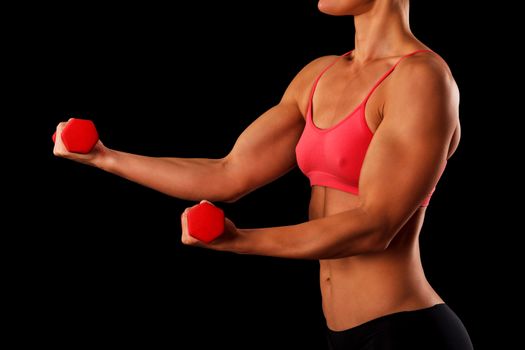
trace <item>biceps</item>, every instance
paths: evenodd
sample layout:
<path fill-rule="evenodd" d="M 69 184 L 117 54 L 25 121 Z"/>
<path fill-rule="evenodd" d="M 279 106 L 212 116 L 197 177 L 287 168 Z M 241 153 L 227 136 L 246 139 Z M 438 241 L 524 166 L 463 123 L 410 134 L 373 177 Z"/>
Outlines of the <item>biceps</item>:
<path fill-rule="evenodd" d="M 446 161 L 449 138 L 448 133 L 436 132 L 428 129 L 408 128 L 401 129 L 395 126 L 385 125 L 378 129 L 370 146 L 361 172 L 360 185 L 360 192 L 364 205 L 377 214 L 379 218 L 386 221 L 385 226 L 399 228 L 421 204 L 426 197 L 432 192 L 442 172 Z"/>
<path fill-rule="evenodd" d="M 282 102 L 269 110 L 252 123 L 239 137 L 230 153 L 226 158 L 229 171 L 233 181 L 238 182 L 242 192 L 248 192 L 272 181 L 287 172 L 295 166 L 295 147 L 304 127 L 304 120 L 300 112 L 295 104 Z"/>

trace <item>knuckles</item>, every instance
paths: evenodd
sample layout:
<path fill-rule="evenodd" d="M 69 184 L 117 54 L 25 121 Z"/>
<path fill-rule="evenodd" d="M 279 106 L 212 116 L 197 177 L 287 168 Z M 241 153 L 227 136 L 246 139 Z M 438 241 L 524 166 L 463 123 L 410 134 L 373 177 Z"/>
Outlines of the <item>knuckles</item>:
<path fill-rule="evenodd" d="M 67 154 L 68 153 L 63 150 L 58 148 L 59 147 L 54 147 L 53 152 L 54 155 L 58 157 L 65 157 Z"/>

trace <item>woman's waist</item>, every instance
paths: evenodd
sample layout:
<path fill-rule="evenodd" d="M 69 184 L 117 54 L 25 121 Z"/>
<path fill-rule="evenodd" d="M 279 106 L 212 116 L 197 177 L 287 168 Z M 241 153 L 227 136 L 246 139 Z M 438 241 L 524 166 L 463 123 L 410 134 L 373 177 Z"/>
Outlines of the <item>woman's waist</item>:
<path fill-rule="evenodd" d="M 373 258 L 361 256 L 356 256 L 343 259 L 333 260 L 324 260 L 320 261 L 320 283 L 323 294 L 334 296 L 353 296 L 358 297 L 362 294 L 364 298 L 371 298 L 375 296 L 384 297 L 386 292 L 389 295 L 395 295 L 412 294 L 416 291 L 428 288 L 429 285 L 419 259 L 415 258 L 406 257 L 399 259 L 384 257 Z"/>
<path fill-rule="evenodd" d="M 423 308 L 443 301 L 429 284 L 421 270 L 398 267 L 393 269 L 390 265 L 382 270 L 378 268 L 372 269 L 362 269 L 357 272 L 350 268 L 347 272 L 339 270 L 328 273 L 321 268 L 320 281 L 324 312 L 329 328 L 336 330 L 349 328 L 367 321 L 376 317 L 395 312 Z"/>
<path fill-rule="evenodd" d="M 386 251 L 358 255 L 337 259 L 332 259 L 320 260 L 320 274 L 321 280 L 325 279 L 337 283 L 352 285 L 357 285 L 365 283 L 385 283 L 387 282 L 396 283 L 400 280 L 420 280 L 425 278 L 417 245 L 412 242 L 412 239 L 407 242 L 389 247 Z"/>

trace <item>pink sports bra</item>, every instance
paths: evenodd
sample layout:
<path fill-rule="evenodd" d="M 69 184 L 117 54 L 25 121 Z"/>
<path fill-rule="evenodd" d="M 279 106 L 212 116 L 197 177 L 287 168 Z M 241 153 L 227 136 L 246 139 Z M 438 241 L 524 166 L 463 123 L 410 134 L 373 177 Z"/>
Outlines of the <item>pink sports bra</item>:
<path fill-rule="evenodd" d="M 357 108 L 336 124 L 326 129 L 318 128 L 313 121 L 312 102 L 316 87 L 323 74 L 341 58 L 349 55 L 352 51 L 341 56 L 323 70 L 314 82 L 310 96 L 306 117 L 306 125 L 296 147 L 297 163 L 302 172 L 309 178 L 311 186 L 318 185 L 332 188 L 359 195 L 359 177 L 364 159 L 373 135 L 367 124 L 365 117 L 365 109 L 367 101 L 376 89 L 394 70 L 403 59 L 420 52 L 432 52 L 428 50 L 418 50 L 400 58 L 375 84 Z M 432 194 L 431 192 L 420 206 L 427 206 Z"/>

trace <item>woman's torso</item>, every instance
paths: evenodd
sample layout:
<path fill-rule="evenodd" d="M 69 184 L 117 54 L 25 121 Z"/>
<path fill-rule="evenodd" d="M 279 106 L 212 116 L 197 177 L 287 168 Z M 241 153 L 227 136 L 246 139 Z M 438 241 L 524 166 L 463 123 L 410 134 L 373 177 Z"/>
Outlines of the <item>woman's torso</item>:
<path fill-rule="evenodd" d="M 418 239 L 425 215 L 425 208 L 421 206 L 398 233 L 387 249 L 383 252 L 356 256 L 339 259 L 320 261 L 320 280 L 323 303 L 323 309 L 329 328 L 336 330 L 348 329 L 380 316 L 398 311 L 419 309 L 443 302 L 426 280 L 421 263 L 419 251 Z M 379 77 L 395 64 L 399 57 L 392 57 L 357 68 L 349 58 L 340 58 L 320 79 L 313 98 L 312 120 L 317 127 L 324 129 L 336 124 L 361 103 Z M 324 186 L 312 186 L 309 212 L 309 219 L 316 219 L 352 209 L 359 205 L 359 197 L 353 194 Z M 365 120 L 371 131 L 375 132 L 381 122 L 381 109 L 385 99 L 385 93 L 392 88 L 387 77 L 377 88 L 366 103 Z M 458 142 L 459 135 L 451 140 L 449 156 L 453 153 Z"/>

